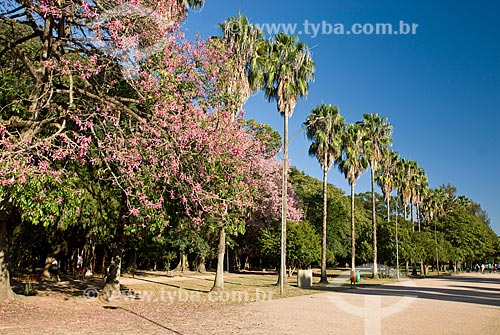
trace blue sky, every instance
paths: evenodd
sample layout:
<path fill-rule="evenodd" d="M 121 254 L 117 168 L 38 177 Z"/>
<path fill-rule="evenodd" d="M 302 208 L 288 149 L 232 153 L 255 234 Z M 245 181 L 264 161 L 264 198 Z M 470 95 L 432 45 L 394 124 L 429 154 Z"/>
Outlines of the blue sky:
<path fill-rule="evenodd" d="M 216 24 L 240 12 L 246 15 L 252 23 L 267 24 L 296 24 L 296 33 L 311 48 L 317 69 L 315 81 L 311 84 L 308 98 L 299 102 L 290 121 L 290 136 L 299 131 L 305 118 L 313 108 L 322 103 L 337 105 L 348 123 L 361 120 L 363 113 L 377 113 L 387 117 L 394 127 L 393 148 L 404 158 L 415 160 L 427 173 L 432 188 L 449 182 L 456 187 L 459 195 L 464 195 L 479 203 L 489 214 L 493 229 L 500 235 L 500 149 L 500 26 L 498 22 L 500 3 L 494 0 L 480 0 L 473 2 L 440 1 L 358 0 L 354 1 L 240 0 L 206 0 L 205 7 L 199 12 L 192 12 L 184 24 L 188 37 L 198 33 L 203 37 L 221 34 Z M 415 35 L 328 34 L 328 25 L 343 24 L 346 32 L 355 24 L 391 23 L 397 31 L 401 22 L 418 24 Z M 251 97 L 245 106 L 246 116 L 270 125 L 282 132 L 282 119 L 277 111 L 275 103 L 268 103 L 260 93 Z M 307 155 L 308 141 L 301 132 L 290 145 L 291 164 L 317 178 L 322 179 L 321 169 L 316 160 Z M 329 172 L 329 181 L 349 193 L 348 184 L 335 167 Z M 356 192 L 370 191 L 370 180 L 368 171 L 359 179 Z M 317 36 L 313 36 L 312 24 L 319 28 Z M 309 22 L 308 31 L 304 28 L 304 22 Z"/>

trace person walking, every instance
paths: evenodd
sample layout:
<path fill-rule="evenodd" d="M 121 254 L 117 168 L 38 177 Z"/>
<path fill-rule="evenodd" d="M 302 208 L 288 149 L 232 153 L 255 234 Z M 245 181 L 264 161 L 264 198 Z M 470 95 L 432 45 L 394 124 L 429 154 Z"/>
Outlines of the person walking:
<path fill-rule="evenodd" d="M 81 275 L 82 279 L 84 277 L 83 264 L 83 256 L 79 254 L 77 256 L 76 273 L 77 278 L 79 278 Z"/>

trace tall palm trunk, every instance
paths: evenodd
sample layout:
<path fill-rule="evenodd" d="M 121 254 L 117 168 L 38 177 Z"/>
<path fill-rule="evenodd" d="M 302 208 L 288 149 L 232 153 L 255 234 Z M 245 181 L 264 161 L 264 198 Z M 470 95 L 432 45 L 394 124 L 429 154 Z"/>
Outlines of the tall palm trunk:
<path fill-rule="evenodd" d="M 420 210 L 419 203 L 417 203 L 416 206 L 416 211 L 418 226 L 418 230 L 420 233 L 421 229 L 421 223 Z"/>
<path fill-rule="evenodd" d="M 351 271 L 355 271 L 355 220 L 354 211 L 355 205 L 354 188 L 354 184 L 351 184 Z"/>
<path fill-rule="evenodd" d="M 285 290 L 284 286 L 286 281 L 286 246 L 287 204 L 287 175 L 288 153 L 288 113 L 289 112 L 285 111 L 284 116 L 284 133 L 283 156 L 283 164 L 282 187 L 282 212 L 281 247 L 281 252 L 280 271 L 279 275 L 280 289 L 280 294 L 283 295 L 285 294 Z"/>
<path fill-rule="evenodd" d="M 326 258 L 327 238 L 327 180 L 328 168 L 325 166 L 323 169 L 323 214 L 322 237 L 322 250 L 321 273 L 321 278 L 320 283 L 328 283 L 326 268 L 327 262 Z M 325 157 L 324 161 L 327 162 L 327 154 L 325 151 Z"/>
<path fill-rule="evenodd" d="M 411 216 L 412 230 L 414 233 L 415 229 L 414 210 L 414 205 L 411 201 L 410 204 L 410 210 Z M 417 275 L 416 264 L 416 260 L 414 259 L 412 260 L 413 264 L 413 268 L 412 275 L 416 276 Z"/>
<path fill-rule="evenodd" d="M 403 204 L 404 210 L 404 220 L 406 221 L 408 216 L 407 209 L 407 204 L 405 203 Z"/>
<path fill-rule="evenodd" d="M 421 232 L 421 225 L 420 210 L 419 203 L 417 203 L 416 206 L 416 211 L 418 226 L 418 231 Z M 420 261 L 420 273 L 425 276 L 424 265 L 422 258 Z"/>
<path fill-rule="evenodd" d="M 387 203 L 387 220 L 389 224 L 390 220 L 390 197 L 391 196 L 387 197 L 386 201 Z M 397 213 L 396 214 L 397 216 Z"/>
<path fill-rule="evenodd" d="M 224 258 L 226 245 L 225 232 L 224 226 L 221 227 L 221 228 L 217 254 L 217 265 L 215 281 L 212 290 L 223 290 L 224 288 L 224 279 L 223 275 L 224 269 Z"/>
<path fill-rule="evenodd" d="M 413 232 L 415 231 L 414 222 L 414 207 L 413 203 L 410 202 L 411 219 L 412 226 L 412 230 Z"/>
<path fill-rule="evenodd" d="M 372 163 L 371 172 L 371 179 L 372 201 L 372 221 L 373 243 L 373 278 L 374 278 L 378 277 L 377 258 L 377 233 L 376 212 L 375 196 L 374 185 L 374 168 Z"/>

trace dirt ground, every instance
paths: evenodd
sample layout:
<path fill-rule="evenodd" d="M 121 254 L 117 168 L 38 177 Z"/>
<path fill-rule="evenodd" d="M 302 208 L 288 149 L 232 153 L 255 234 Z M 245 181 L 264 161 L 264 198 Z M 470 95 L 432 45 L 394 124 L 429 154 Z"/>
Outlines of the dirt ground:
<path fill-rule="evenodd" d="M 227 274 L 225 292 L 208 293 L 214 275 L 177 277 L 144 275 L 134 278 L 123 278 L 124 298 L 108 300 L 98 294 L 103 280 L 86 281 L 70 281 L 39 283 L 35 284 L 36 296 L 19 296 L 0 304 L 0 334 L 205 334 L 407 334 L 443 334 L 498 333 L 500 328 L 500 273 L 484 274 L 473 273 L 447 277 L 415 280 L 385 285 L 371 285 L 353 289 L 339 289 L 334 281 L 327 287 L 314 286 L 308 294 L 278 300 L 274 276 L 255 276 L 241 290 L 242 280 L 241 275 Z"/>

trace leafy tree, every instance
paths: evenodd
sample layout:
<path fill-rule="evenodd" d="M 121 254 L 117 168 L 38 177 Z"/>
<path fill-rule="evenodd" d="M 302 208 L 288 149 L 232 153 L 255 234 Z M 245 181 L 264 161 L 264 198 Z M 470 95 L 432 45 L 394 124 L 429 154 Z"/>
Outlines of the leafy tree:
<path fill-rule="evenodd" d="M 257 139 L 260 144 L 264 146 L 263 150 L 266 158 L 270 158 L 274 156 L 280 149 L 282 145 L 281 134 L 270 126 L 266 124 L 262 124 L 258 122 L 253 119 L 249 119 L 245 121 L 245 128 L 247 132 L 251 133 L 254 138 Z"/>
<path fill-rule="evenodd" d="M 242 246 L 239 251 L 242 256 L 257 259 L 261 256 L 261 251 L 258 242 L 262 229 L 274 226 L 281 218 L 281 205 L 282 165 L 279 161 L 260 158 L 253 162 L 254 166 L 253 170 L 255 183 L 254 202 L 254 206 L 250 212 L 247 221 L 245 233 L 238 241 Z M 303 213 L 299 206 L 298 199 L 293 186 L 287 182 L 288 188 L 288 197 L 287 201 L 288 205 L 287 218 L 288 222 L 297 222 L 302 219 Z"/>
<path fill-rule="evenodd" d="M 333 186 L 332 184 L 328 184 L 327 189 L 328 205 L 327 226 L 327 262 L 330 264 L 335 264 L 347 258 L 350 251 L 350 247 L 343 242 L 350 239 L 350 202 L 349 198 L 345 196 L 342 190 Z M 304 220 L 308 221 L 315 226 L 317 233 L 322 234 L 322 221 L 323 217 L 322 213 L 323 195 L 322 183 L 316 179 L 309 176 L 293 167 L 290 174 L 290 180 L 297 195 L 300 207 L 304 214 Z M 357 220 L 362 219 L 357 216 Z"/>
<path fill-rule="evenodd" d="M 314 263 L 319 261 L 321 253 L 320 242 L 320 237 L 316 232 L 313 226 L 307 221 L 296 223 L 289 225 L 289 234 L 287 242 L 288 258 L 291 266 L 304 269 L 309 267 Z"/>
<path fill-rule="evenodd" d="M 495 245 L 497 238 L 496 234 L 482 222 L 480 218 L 476 216 L 465 208 L 455 208 L 452 212 L 448 213 L 440 218 L 440 223 L 442 226 L 443 232 L 447 237 L 447 239 L 454 248 L 455 261 L 466 261 L 470 263 L 476 261 L 480 262 L 494 252 Z"/>
<path fill-rule="evenodd" d="M 294 268 L 305 268 L 309 267 L 314 263 L 321 259 L 320 237 L 316 232 L 313 226 L 306 221 L 295 223 L 290 223 L 289 228 L 287 242 L 287 257 L 289 261 L 290 272 L 293 272 Z M 280 230 L 277 224 L 273 227 L 264 228 L 260 239 L 261 247 L 263 255 L 269 257 L 274 264 L 277 264 L 280 256 L 279 250 L 280 242 Z"/>

